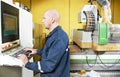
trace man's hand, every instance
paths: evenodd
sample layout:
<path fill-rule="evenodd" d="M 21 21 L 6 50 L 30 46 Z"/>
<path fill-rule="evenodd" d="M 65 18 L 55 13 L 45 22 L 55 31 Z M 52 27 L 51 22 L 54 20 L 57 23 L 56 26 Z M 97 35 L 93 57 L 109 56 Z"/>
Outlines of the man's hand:
<path fill-rule="evenodd" d="M 26 65 L 28 62 L 29 61 L 26 55 L 22 54 L 21 54 L 17 56 L 19 57 L 18 58 L 23 61 L 24 64 Z"/>

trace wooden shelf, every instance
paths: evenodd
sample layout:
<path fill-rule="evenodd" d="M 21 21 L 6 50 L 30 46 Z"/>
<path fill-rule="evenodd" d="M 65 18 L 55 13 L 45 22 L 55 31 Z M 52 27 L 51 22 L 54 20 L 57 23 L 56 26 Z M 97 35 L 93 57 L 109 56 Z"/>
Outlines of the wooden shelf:
<path fill-rule="evenodd" d="M 92 43 L 90 42 L 81 42 L 81 41 L 77 39 L 73 39 L 74 42 L 81 48 L 92 48 Z"/>
<path fill-rule="evenodd" d="M 93 43 L 92 48 L 93 50 L 98 51 L 115 51 L 120 50 L 120 44 L 111 44 L 103 45 L 99 45 L 95 43 Z"/>

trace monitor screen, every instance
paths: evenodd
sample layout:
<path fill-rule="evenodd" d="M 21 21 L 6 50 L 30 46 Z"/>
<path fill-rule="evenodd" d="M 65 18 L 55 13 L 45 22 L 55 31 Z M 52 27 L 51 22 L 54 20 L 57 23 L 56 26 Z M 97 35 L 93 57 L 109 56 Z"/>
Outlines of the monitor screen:
<path fill-rule="evenodd" d="M 13 41 L 18 39 L 19 38 L 18 34 L 17 23 L 17 16 L 12 15 L 4 13 L 3 16 L 3 26 L 4 24 L 3 29 L 3 40 L 2 41 L 3 43 Z"/>
<path fill-rule="evenodd" d="M 5 43 L 15 41 L 19 39 L 19 10 L 16 8 L 10 5 L 5 3 L 6 2 L 2 2 L 1 5 L 2 5 L 1 8 L 1 27 L 2 31 L 1 29 L 2 33 L 2 43 Z"/>

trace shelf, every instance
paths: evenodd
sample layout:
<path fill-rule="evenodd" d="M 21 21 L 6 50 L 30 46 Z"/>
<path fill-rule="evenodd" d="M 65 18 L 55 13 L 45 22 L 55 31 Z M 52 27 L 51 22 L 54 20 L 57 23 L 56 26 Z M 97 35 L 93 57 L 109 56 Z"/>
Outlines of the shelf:
<path fill-rule="evenodd" d="M 81 41 L 77 39 L 73 39 L 74 42 L 81 48 L 92 48 L 92 43 L 90 42 L 81 42 Z"/>
<path fill-rule="evenodd" d="M 98 45 L 97 43 L 93 43 L 92 49 L 96 51 L 116 51 L 120 50 L 120 44 L 112 44 L 110 43 L 106 45 Z"/>

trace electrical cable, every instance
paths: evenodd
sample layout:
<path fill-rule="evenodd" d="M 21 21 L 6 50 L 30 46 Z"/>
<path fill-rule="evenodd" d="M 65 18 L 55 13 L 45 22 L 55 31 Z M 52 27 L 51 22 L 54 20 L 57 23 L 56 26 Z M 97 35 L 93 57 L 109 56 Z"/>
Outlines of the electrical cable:
<path fill-rule="evenodd" d="M 96 58 L 94 60 L 96 61 L 92 64 L 94 65 L 90 65 L 90 62 L 89 64 L 87 53 L 86 54 L 86 61 L 89 67 L 92 68 L 94 67 L 97 62 L 97 55 Z"/>
<path fill-rule="evenodd" d="M 86 51 L 86 61 L 89 67 L 92 68 L 94 67 L 97 62 L 97 54 L 95 60 L 94 58 L 95 61 L 92 66 L 90 64 L 88 60 L 88 56 L 87 55 L 88 53 Z M 92 44 L 93 46 L 93 33 L 95 29 L 96 28 L 93 28 L 91 36 Z"/>
<path fill-rule="evenodd" d="M 99 52 L 97 52 L 97 56 L 102 64 L 108 69 L 115 66 L 120 63 L 120 59 L 117 60 L 116 58 L 116 60 L 113 64 L 109 66 L 110 65 L 107 65 L 104 63 L 103 62 L 101 59 L 99 55 Z"/>

